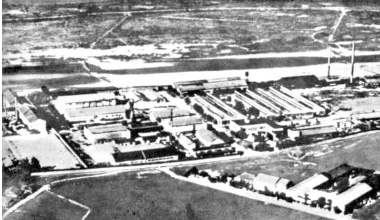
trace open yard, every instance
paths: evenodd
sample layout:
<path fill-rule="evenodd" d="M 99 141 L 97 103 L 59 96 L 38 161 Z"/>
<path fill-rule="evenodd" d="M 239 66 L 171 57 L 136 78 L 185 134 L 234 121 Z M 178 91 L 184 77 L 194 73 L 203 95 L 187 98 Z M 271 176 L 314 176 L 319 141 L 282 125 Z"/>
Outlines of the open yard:
<path fill-rule="evenodd" d="M 291 210 L 262 203 L 193 184 L 176 180 L 164 174 L 145 174 L 141 175 L 131 174 L 118 174 L 120 175 L 109 177 L 104 177 L 96 179 L 90 179 L 73 182 L 54 187 L 51 191 L 90 207 L 91 212 L 87 219 L 137 219 L 154 220 L 163 219 L 167 220 L 174 219 L 187 219 L 191 220 L 210 219 L 281 219 L 285 216 L 289 219 L 320 219 L 320 218 Z"/>

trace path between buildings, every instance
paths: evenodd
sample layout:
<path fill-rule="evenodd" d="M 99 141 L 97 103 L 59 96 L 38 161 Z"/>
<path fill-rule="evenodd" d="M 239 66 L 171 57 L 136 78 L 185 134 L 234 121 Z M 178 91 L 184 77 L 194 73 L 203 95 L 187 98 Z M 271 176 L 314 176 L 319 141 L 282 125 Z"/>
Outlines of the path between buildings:
<path fill-rule="evenodd" d="M 343 220 L 348 220 L 353 219 L 347 215 L 337 214 L 333 213 L 333 212 L 317 208 L 313 208 L 302 204 L 296 203 L 289 203 L 282 200 L 278 200 L 274 197 L 272 197 L 246 190 L 234 188 L 224 183 L 212 183 L 207 180 L 209 179 L 191 179 L 181 176 L 175 174 L 174 172 L 167 168 L 161 168 L 160 170 L 173 178 L 184 181 L 200 185 L 214 189 L 233 194 L 239 196 L 248 198 L 254 200 L 263 202 L 267 204 L 271 204 L 282 207 L 287 208 L 306 213 L 330 219 Z"/>

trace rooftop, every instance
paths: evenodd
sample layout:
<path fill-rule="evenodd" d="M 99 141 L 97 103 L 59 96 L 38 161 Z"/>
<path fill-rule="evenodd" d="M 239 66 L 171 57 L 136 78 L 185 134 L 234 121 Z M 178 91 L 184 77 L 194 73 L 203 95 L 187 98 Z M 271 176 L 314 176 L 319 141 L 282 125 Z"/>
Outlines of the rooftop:
<path fill-rule="evenodd" d="M 94 116 L 106 114 L 121 113 L 125 112 L 126 108 L 124 105 L 116 105 L 112 106 L 109 106 L 95 107 L 76 109 L 67 109 L 67 111 L 66 112 L 69 117 L 77 117 L 90 116 Z"/>
<path fill-rule="evenodd" d="M 331 125 L 332 126 L 320 126 L 306 127 L 298 128 L 297 130 L 301 131 L 301 136 L 321 135 L 325 134 L 329 134 L 337 132 L 337 131 L 336 127 Z"/>
<path fill-rule="evenodd" d="M 131 152 L 139 151 L 152 150 L 162 149 L 168 147 L 166 146 L 161 144 L 155 143 L 152 143 L 148 144 L 144 144 L 134 145 L 130 145 L 122 146 L 124 145 L 118 146 L 117 145 L 117 149 L 122 153 Z"/>
<path fill-rule="evenodd" d="M 354 170 L 355 168 L 346 164 L 343 164 L 339 166 L 327 172 L 326 171 L 327 175 L 329 175 L 331 179 L 336 179 L 338 177 L 342 176 L 342 175 L 350 173 L 350 171 Z"/>
<path fill-rule="evenodd" d="M 243 119 L 239 120 L 234 120 L 233 122 L 240 126 L 252 125 L 263 124 L 267 124 L 273 128 L 283 128 L 277 124 L 273 121 L 265 118 L 256 118 L 258 119 L 252 119 L 248 120 L 248 121 Z"/>
<path fill-rule="evenodd" d="M 113 132 L 126 131 L 128 130 L 127 127 L 120 123 L 115 123 L 111 124 L 99 125 L 94 126 L 90 126 L 86 127 L 90 130 L 90 132 L 94 134 L 109 133 Z"/>
<path fill-rule="evenodd" d="M 266 184 L 270 186 L 274 186 L 278 181 L 281 178 L 274 176 L 261 173 L 260 173 L 256 176 L 255 181 L 255 182 L 259 182 L 263 184 Z"/>
<path fill-rule="evenodd" d="M 254 180 L 256 176 L 253 174 L 247 173 L 245 172 L 240 175 L 236 177 L 238 177 L 242 180 L 254 181 L 252 180 Z"/>
<path fill-rule="evenodd" d="M 173 118 L 173 120 L 171 124 L 171 126 L 176 127 L 178 127 L 190 125 L 202 124 L 202 119 L 200 117 L 196 116 L 189 116 L 187 117 L 183 117 Z"/>
<path fill-rule="evenodd" d="M 38 120 L 42 120 L 40 119 L 39 119 L 35 113 L 29 105 L 24 104 L 19 106 L 18 105 L 18 109 L 25 117 L 30 123 L 36 122 Z"/>
<path fill-rule="evenodd" d="M 166 108 L 164 109 L 156 109 L 151 111 L 150 113 L 151 117 L 164 119 L 166 118 L 170 118 L 172 113 L 174 119 L 174 117 L 190 116 L 191 114 L 192 113 L 188 110 L 180 109 L 175 109 L 171 110 L 171 109 Z"/>
<path fill-rule="evenodd" d="M 57 103 L 58 102 L 65 103 L 87 102 L 105 100 L 110 100 L 115 99 L 115 97 L 114 93 L 108 92 L 106 93 L 96 93 L 86 94 L 74 95 L 60 96 L 56 98 Z"/>
<path fill-rule="evenodd" d="M 224 142 L 215 134 L 212 131 L 204 129 L 200 129 L 202 130 L 198 130 L 196 133 L 197 138 L 204 144 L 223 144 Z M 207 142 L 208 143 L 203 143 L 203 142 Z"/>
<path fill-rule="evenodd" d="M 380 117 L 380 111 L 374 111 L 376 112 L 360 113 L 357 114 L 351 115 L 355 118 L 359 120 L 372 119 L 379 119 Z"/>
<path fill-rule="evenodd" d="M 340 194 L 337 195 L 337 197 L 336 201 L 339 203 L 344 206 L 351 203 L 352 202 L 361 197 L 374 189 L 367 184 L 365 183 L 358 183 L 349 189 Z"/>
<path fill-rule="evenodd" d="M 297 184 L 293 187 L 291 189 L 296 191 L 299 190 L 308 190 L 313 189 L 328 181 L 330 179 L 325 176 L 326 175 L 320 174 L 316 174 L 311 177 L 304 180 Z"/>

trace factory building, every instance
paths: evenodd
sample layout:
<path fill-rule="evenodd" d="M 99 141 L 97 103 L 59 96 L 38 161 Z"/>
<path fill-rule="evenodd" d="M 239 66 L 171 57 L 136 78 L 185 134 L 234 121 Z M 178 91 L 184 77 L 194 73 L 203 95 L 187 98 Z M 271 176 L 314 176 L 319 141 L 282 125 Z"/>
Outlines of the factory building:
<path fill-rule="evenodd" d="M 174 86 L 181 96 L 198 93 L 204 91 L 210 91 L 214 89 L 219 89 L 223 90 L 230 89 L 247 89 L 248 87 L 246 80 L 239 77 L 233 77 L 229 78 L 213 79 L 208 80 L 188 81 L 184 82 L 180 82 L 174 83 Z"/>
<path fill-rule="evenodd" d="M 255 178 L 253 181 L 253 189 L 261 193 L 268 194 L 284 193 L 289 187 L 293 185 L 293 183 L 289 180 L 282 178 L 274 176 L 261 173 L 259 173 Z"/>
<path fill-rule="evenodd" d="M 245 131 L 247 135 L 254 133 L 254 134 L 258 134 L 260 132 L 270 133 L 274 138 L 278 135 L 282 135 L 284 132 L 284 128 L 278 125 L 274 122 L 271 120 L 263 118 L 260 118 L 256 119 L 234 120 L 230 122 L 230 129 L 235 132 L 237 132 L 241 130 Z"/>
<path fill-rule="evenodd" d="M 158 119 L 163 121 L 166 120 L 172 120 L 175 118 L 189 116 L 193 115 L 192 114 L 189 110 L 174 108 L 155 108 L 157 109 L 152 109 L 149 114 L 149 117 L 151 121 L 157 121 Z"/>
<path fill-rule="evenodd" d="M 295 129 L 289 129 L 288 132 L 288 137 L 294 140 L 298 138 L 317 138 L 327 136 L 335 136 L 339 134 L 339 133 L 336 127 L 332 125 L 327 125 L 321 126 L 317 125 L 319 126 L 312 126 L 302 127 Z"/>
<path fill-rule="evenodd" d="M 340 194 L 336 197 L 333 204 L 334 204 L 334 211 L 340 211 L 344 214 L 348 214 L 353 212 L 353 211 L 356 207 L 358 202 L 362 201 L 365 198 L 371 197 L 374 191 L 372 187 L 365 183 L 359 183 L 354 186 Z"/>
<path fill-rule="evenodd" d="M 7 115 L 15 115 L 16 113 L 17 98 L 17 94 L 12 90 L 10 89 L 6 89 L 2 94 L 2 111 Z"/>
<path fill-rule="evenodd" d="M 243 103 L 247 108 L 252 107 L 260 111 L 260 116 L 268 118 L 269 117 L 284 116 L 294 118 L 311 118 L 315 115 L 320 115 L 325 113 L 325 109 L 312 102 L 301 96 L 291 91 L 284 87 L 279 87 L 278 89 L 271 87 L 267 90 L 261 89 L 259 88 L 254 91 L 250 91 L 242 92 L 235 91 L 234 97 L 235 101 L 239 101 Z"/>
<path fill-rule="evenodd" d="M 214 118 L 219 125 L 223 125 L 228 124 L 232 120 L 244 119 L 246 117 L 240 113 L 220 100 L 214 96 L 210 94 L 205 95 L 207 96 L 203 96 L 195 95 L 194 100 L 195 102 L 201 106 L 204 110 L 205 114 L 207 114 Z"/>
<path fill-rule="evenodd" d="M 147 163 L 165 162 L 178 160 L 179 156 L 177 151 L 173 148 L 161 144 L 153 143 L 148 144 L 130 145 L 117 147 L 117 151 L 113 155 L 115 161 L 117 165 L 127 165 Z"/>
<path fill-rule="evenodd" d="M 208 125 L 205 123 L 203 123 L 202 119 L 198 116 L 190 116 L 186 117 L 183 117 L 173 118 L 173 120 L 162 123 L 166 131 L 167 131 L 173 134 L 177 134 L 185 132 L 194 132 L 201 129 L 205 129 Z"/>
<path fill-rule="evenodd" d="M 30 130 L 36 130 L 40 132 L 41 133 L 46 133 L 47 131 L 46 121 L 39 118 L 37 116 L 34 109 L 29 105 L 25 104 L 19 104 L 21 105 L 17 105 L 16 112 L 17 110 L 17 118 L 21 120 L 28 128 Z"/>
<path fill-rule="evenodd" d="M 126 118 L 126 106 L 122 105 L 113 105 L 109 106 L 95 107 L 81 108 L 77 108 L 67 109 L 64 113 L 66 120 L 72 123 L 87 122 L 104 121 L 125 120 Z"/>
<path fill-rule="evenodd" d="M 108 92 L 106 93 L 96 93 L 88 94 L 74 95 L 60 96 L 56 98 L 53 102 L 54 105 L 57 110 L 62 114 L 63 114 L 69 109 L 76 109 L 89 108 L 105 106 L 112 106 L 116 105 L 116 97 L 114 93 Z"/>
<path fill-rule="evenodd" d="M 91 144 L 96 144 L 100 142 L 106 142 L 117 139 L 130 139 L 131 135 L 130 136 L 130 132 L 127 127 L 120 123 L 114 123 L 110 124 L 92 125 L 85 126 L 83 131 L 85 136 Z"/>

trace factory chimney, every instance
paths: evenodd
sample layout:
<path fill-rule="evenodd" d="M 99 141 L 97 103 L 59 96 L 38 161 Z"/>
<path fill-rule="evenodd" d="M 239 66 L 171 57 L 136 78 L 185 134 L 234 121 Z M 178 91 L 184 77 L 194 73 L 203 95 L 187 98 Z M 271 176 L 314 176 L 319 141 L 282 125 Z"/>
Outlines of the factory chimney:
<path fill-rule="evenodd" d="M 351 65 L 351 70 L 350 83 L 353 84 L 354 71 L 354 67 L 355 59 L 354 61 L 355 51 L 355 41 L 353 41 L 352 44 L 352 50 Z"/>

